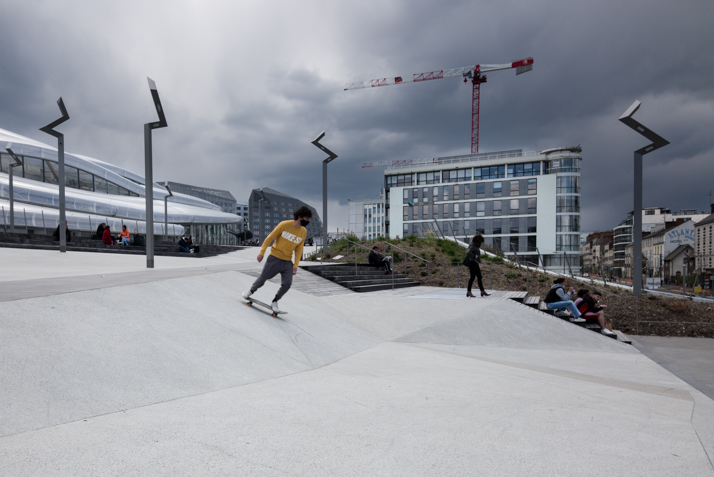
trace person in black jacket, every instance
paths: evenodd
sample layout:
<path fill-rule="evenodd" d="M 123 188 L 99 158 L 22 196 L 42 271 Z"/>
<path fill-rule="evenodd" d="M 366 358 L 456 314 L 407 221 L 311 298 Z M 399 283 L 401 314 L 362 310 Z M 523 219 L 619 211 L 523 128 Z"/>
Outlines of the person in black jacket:
<path fill-rule="evenodd" d="M 55 241 L 59 241 L 60 239 L 60 226 L 59 224 L 53 233 L 53 236 Z M 71 242 L 71 234 L 69 229 L 68 228 L 67 221 L 65 221 L 66 242 Z"/>
<path fill-rule="evenodd" d="M 376 267 L 380 267 L 384 266 L 387 275 L 392 275 L 391 261 L 391 257 L 386 257 L 380 254 L 380 250 L 378 246 L 374 246 L 368 257 L 370 264 Z"/>
<path fill-rule="evenodd" d="M 483 235 L 477 234 L 473 238 L 467 252 L 464 264 L 468 266 L 470 271 L 470 278 L 468 283 L 466 297 L 475 297 L 471 291 L 474 280 L 476 278 L 482 296 L 487 296 L 491 295 L 485 291 L 482 280 L 482 275 L 480 269 L 480 247 L 484 241 Z"/>
<path fill-rule="evenodd" d="M 103 238 L 104 229 L 106 228 L 106 224 L 105 223 L 101 223 L 98 227 L 96 233 L 96 234 L 93 238 L 98 240 L 102 240 Z"/>

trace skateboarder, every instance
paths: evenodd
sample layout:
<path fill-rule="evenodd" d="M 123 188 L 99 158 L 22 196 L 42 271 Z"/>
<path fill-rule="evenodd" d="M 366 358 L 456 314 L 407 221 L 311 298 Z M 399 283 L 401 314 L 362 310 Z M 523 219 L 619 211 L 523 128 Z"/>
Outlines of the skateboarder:
<path fill-rule="evenodd" d="M 306 206 L 302 206 L 293 212 L 293 219 L 280 222 L 265 240 L 257 257 L 258 263 L 262 261 L 268 245 L 275 241 L 271 248 L 271 252 L 261 274 L 248 291 L 242 293 L 242 298 L 247 299 L 260 288 L 264 285 L 265 281 L 281 273 L 281 285 L 273 300 L 271 307 L 274 313 L 279 313 L 278 301 L 282 298 L 289 289 L 292 283 L 292 276 L 296 275 L 307 232 L 305 227 L 309 224 L 312 214 L 311 210 Z M 293 264 L 293 252 L 295 257 Z"/>

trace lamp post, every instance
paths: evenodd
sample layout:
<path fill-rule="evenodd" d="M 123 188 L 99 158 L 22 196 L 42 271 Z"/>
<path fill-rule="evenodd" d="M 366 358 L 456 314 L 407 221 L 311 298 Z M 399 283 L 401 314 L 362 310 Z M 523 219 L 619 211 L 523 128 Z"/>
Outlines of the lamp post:
<path fill-rule="evenodd" d="M 11 233 L 15 233 L 14 210 L 14 200 L 13 177 L 13 168 L 17 166 L 22 166 L 23 162 L 19 158 L 11 149 L 12 143 L 8 143 L 6 147 L 7 151 L 15 162 L 14 164 L 10 163 L 9 166 L 9 193 L 10 211 Z"/>
<path fill-rule="evenodd" d="M 167 182 L 165 186 L 165 187 L 168 193 L 168 195 L 164 197 L 164 212 L 165 224 L 164 230 L 165 232 L 164 237 L 165 241 L 168 241 L 168 225 L 167 204 L 167 200 L 168 198 L 173 196 L 173 195 Z"/>
<path fill-rule="evenodd" d="M 260 191 L 261 197 L 259 200 L 259 226 L 258 237 L 259 245 L 263 246 L 262 245 L 262 238 L 263 228 L 262 224 L 263 220 L 262 206 L 262 202 L 266 200 L 263 188 L 261 188 Z"/>
<path fill-rule="evenodd" d="M 155 83 L 152 79 L 147 77 L 152 97 L 157 113 L 160 121 L 144 124 L 144 130 L 145 160 L 145 185 L 146 207 L 146 246 L 147 268 L 154 268 L 154 233 L 153 198 L 152 130 L 155 129 L 166 127 L 167 123 Z"/>
<path fill-rule="evenodd" d="M 325 248 L 327 245 L 328 226 L 327 213 L 327 164 L 339 156 L 337 155 L 318 142 L 325 136 L 325 132 L 323 130 L 318 137 L 314 139 L 311 143 L 329 155 L 323 162 L 323 232 L 322 255 L 323 260 L 324 258 Z"/>
<path fill-rule="evenodd" d="M 669 142 L 649 129 L 642 125 L 632 117 L 641 105 L 641 101 L 635 101 L 619 119 L 622 122 L 652 142 L 651 144 L 639 149 L 634 152 L 634 189 L 633 246 L 633 295 L 639 297 L 642 293 L 642 203 L 643 187 L 642 183 L 643 169 L 642 163 L 644 155 L 665 146 L 669 144 Z"/>
<path fill-rule="evenodd" d="M 60 118 L 39 129 L 42 131 L 57 138 L 58 140 L 58 161 L 59 175 L 58 179 L 59 183 L 59 232 L 60 252 L 66 253 L 66 232 L 60 227 L 66 223 L 65 202 L 65 178 L 64 155 L 64 135 L 53 129 L 70 118 L 64 105 L 62 98 L 60 97 L 57 103 L 62 115 Z"/>

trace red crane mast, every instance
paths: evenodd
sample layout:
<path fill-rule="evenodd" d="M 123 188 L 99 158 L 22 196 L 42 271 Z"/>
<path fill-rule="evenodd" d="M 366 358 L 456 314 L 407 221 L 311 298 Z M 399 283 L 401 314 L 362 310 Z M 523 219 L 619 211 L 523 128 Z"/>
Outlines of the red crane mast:
<path fill-rule="evenodd" d="M 399 76 L 387 78 L 380 78 L 367 81 L 346 84 L 344 90 L 360 89 L 417 82 L 456 77 L 463 77 L 464 82 L 472 81 L 472 116 L 471 153 L 478 153 L 479 147 L 479 134 L 480 84 L 487 82 L 486 72 L 516 68 L 516 75 L 532 70 L 534 61 L 532 56 L 521 60 L 506 64 L 477 65 L 454 69 L 433 71 L 405 76 Z"/>

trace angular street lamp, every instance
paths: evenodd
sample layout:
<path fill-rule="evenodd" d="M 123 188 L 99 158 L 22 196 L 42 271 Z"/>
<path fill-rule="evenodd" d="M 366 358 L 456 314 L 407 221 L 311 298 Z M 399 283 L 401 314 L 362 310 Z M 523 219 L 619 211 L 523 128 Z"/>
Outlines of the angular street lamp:
<path fill-rule="evenodd" d="M 57 102 L 62 115 L 59 119 L 39 129 L 42 131 L 57 138 L 58 140 L 59 195 L 59 234 L 60 250 L 61 254 L 66 252 L 66 232 L 60 227 L 66 223 L 65 202 L 65 178 L 64 155 L 64 135 L 53 129 L 70 118 L 64 105 L 61 96 Z"/>
<path fill-rule="evenodd" d="M 639 149 L 634 152 L 634 206 L 633 229 L 633 295 L 639 297 L 642 293 L 642 224 L 643 168 L 643 155 L 652 152 L 669 144 L 669 142 L 657 134 L 642 125 L 632 117 L 641 105 L 641 101 L 635 101 L 619 119 L 622 122 L 651 141 L 651 144 Z"/>
<path fill-rule="evenodd" d="M 152 79 L 147 77 L 152 97 L 160 121 L 144 124 L 145 162 L 145 185 L 146 207 L 146 246 L 147 268 L 154 268 L 154 228 L 153 205 L 153 186 L 152 141 L 152 130 L 160 128 L 167 127 L 167 123 L 155 83 Z"/>
<path fill-rule="evenodd" d="M 165 234 L 164 235 L 164 240 L 168 242 L 168 225 L 167 204 L 167 200 L 168 198 L 173 196 L 173 195 L 167 182 L 165 186 L 165 187 L 168 193 L 168 195 L 164 197 L 164 215 L 165 219 L 164 230 Z"/>
<path fill-rule="evenodd" d="M 322 246 L 323 260 L 324 258 L 325 248 L 327 245 L 328 226 L 327 213 L 327 164 L 339 156 L 337 155 L 318 142 L 325 136 L 325 132 L 323 130 L 318 137 L 314 139 L 311 143 L 329 155 L 323 162 L 323 241 Z"/>
<path fill-rule="evenodd" d="M 9 166 L 9 191 L 10 211 L 11 233 L 15 233 L 14 208 L 14 200 L 13 177 L 13 171 L 14 167 L 23 165 L 23 163 L 15 153 L 11 150 L 12 143 L 8 143 L 6 147 L 7 151 L 15 162 L 14 164 L 10 163 Z"/>

